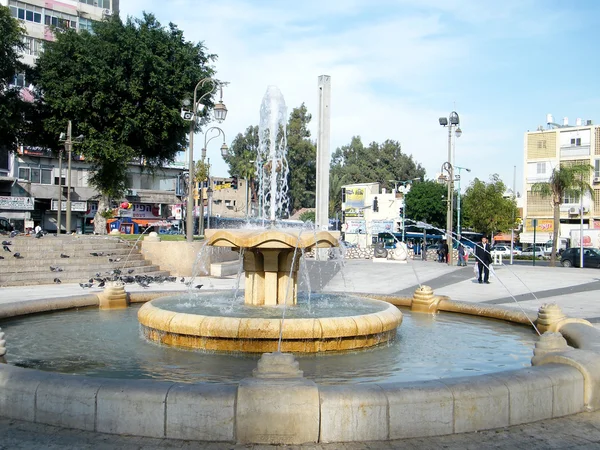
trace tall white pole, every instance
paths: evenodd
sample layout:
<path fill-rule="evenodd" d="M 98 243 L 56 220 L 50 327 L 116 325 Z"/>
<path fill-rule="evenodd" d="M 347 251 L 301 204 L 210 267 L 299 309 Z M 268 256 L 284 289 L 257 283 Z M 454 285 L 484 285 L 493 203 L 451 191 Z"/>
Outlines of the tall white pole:
<path fill-rule="evenodd" d="M 584 248 L 583 215 L 583 190 L 580 194 L 580 249 L 580 268 L 584 268 Z M 555 244 L 558 245 L 558 243 Z M 559 236 L 560 238 L 560 233 Z"/>
<path fill-rule="evenodd" d="M 449 123 L 448 130 L 448 154 L 449 176 L 447 193 L 448 199 L 447 208 L 446 239 L 448 247 L 448 264 L 453 266 L 453 250 L 452 252 L 453 244 L 452 236 L 453 220 L 453 184 L 454 172 L 452 164 L 452 129 L 453 125 Z"/>
<path fill-rule="evenodd" d="M 329 224 L 329 176 L 330 154 L 330 122 L 331 82 L 331 77 L 327 75 L 322 75 L 318 77 L 319 98 L 319 115 L 317 145 L 316 170 L 316 202 L 315 221 L 318 230 L 328 230 Z"/>
<path fill-rule="evenodd" d="M 514 230 L 515 212 L 513 208 L 513 214 L 512 219 L 513 223 L 511 227 L 511 238 L 510 259 L 510 263 L 512 266 L 513 262 L 514 240 Z M 516 166 L 515 164 L 513 171 L 513 197 L 512 195 L 513 201 L 514 201 L 516 197 Z"/>

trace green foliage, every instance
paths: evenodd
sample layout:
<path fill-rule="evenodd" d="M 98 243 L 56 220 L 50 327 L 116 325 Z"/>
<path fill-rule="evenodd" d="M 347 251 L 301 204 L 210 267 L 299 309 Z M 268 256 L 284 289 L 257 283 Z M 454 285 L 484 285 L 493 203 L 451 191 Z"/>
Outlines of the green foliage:
<path fill-rule="evenodd" d="M 406 194 L 405 203 L 405 218 L 417 221 L 422 221 L 439 228 L 445 228 L 447 203 L 446 204 L 447 189 L 445 185 L 433 181 L 430 180 L 422 182 L 416 182 L 412 184 L 410 191 Z"/>
<path fill-rule="evenodd" d="M 543 197 L 550 197 L 553 207 L 554 222 L 553 241 L 551 256 L 551 265 L 554 266 L 556 262 L 558 239 L 560 228 L 560 207 L 564 199 L 565 195 L 576 195 L 583 196 L 586 192 L 594 199 L 594 191 L 589 182 L 590 173 L 594 170 L 594 167 L 588 164 L 574 164 L 564 163 L 554 169 L 548 182 L 542 182 L 534 183 L 531 189 L 532 193 L 537 194 Z"/>
<path fill-rule="evenodd" d="M 311 141 L 308 126 L 312 117 L 307 111 L 306 107 L 303 103 L 300 107 L 292 109 L 287 126 L 287 140 L 288 148 L 287 159 L 289 168 L 288 183 L 291 210 L 296 211 L 301 208 L 306 207 L 311 208 L 315 206 L 316 174 L 316 145 Z"/>
<path fill-rule="evenodd" d="M 314 223 L 316 218 L 316 214 L 315 210 L 308 210 L 299 215 L 299 219 L 304 222 L 310 222 Z"/>
<path fill-rule="evenodd" d="M 495 233 L 500 232 L 505 232 L 515 227 L 518 214 L 516 203 L 512 198 L 505 198 L 506 187 L 497 174 L 493 174 L 487 183 L 476 178 L 470 185 L 462 198 L 461 221 L 463 228 L 470 228 L 475 231 L 484 233 L 487 236 L 491 236 Z"/>
<path fill-rule="evenodd" d="M 373 142 L 366 148 L 359 137 L 355 135 L 352 139 L 350 144 L 338 148 L 332 155 L 331 172 L 341 177 L 345 177 L 348 184 L 372 182 L 380 182 L 383 188 L 392 189 L 395 184 L 389 180 L 407 180 L 425 177 L 425 170 L 420 164 L 415 162 L 412 157 L 402 153 L 400 142 L 392 140 L 387 140 L 381 144 Z"/>
<path fill-rule="evenodd" d="M 330 174 L 329 185 L 329 217 L 334 217 L 337 212 L 341 212 L 342 200 L 342 187 L 348 184 L 346 177 L 342 176 L 338 174 Z"/>
<path fill-rule="evenodd" d="M 24 46 L 23 42 L 24 30 L 19 21 L 12 17 L 8 8 L 0 4 L 0 147 L 4 147 L 10 151 L 15 150 L 24 130 L 25 125 L 25 116 L 29 108 L 28 104 L 21 99 L 19 87 L 8 88 L 16 73 L 24 72 L 25 66 L 21 63 L 19 52 Z"/>
<path fill-rule="evenodd" d="M 94 24 L 94 33 L 69 31 L 57 33 L 55 41 L 46 43 L 44 52 L 38 60 L 36 84 L 43 93 L 43 114 L 46 131 L 56 137 L 66 129 L 67 120 L 73 120 L 74 136 L 82 134 L 86 137 L 78 149 L 91 164 L 94 174 L 90 181 L 97 189 L 111 197 L 117 197 L 124 191 L 128 162 L 142 159 L 149 170 L 159 167 L 185 148 L 189 124 L 179 117 L 182 100 L 190 94 L 199 80 L 212 75 L 214 70 L 208 65 L 215 57 L 205 54 L 203 45 L 184 40 L 182 31 L 172 24 L 165 28 L 150 14 L 145 14 L 143 19 L 129 19 L 124 24 L 116 14 L 105 21 Z M 212 90 L 212 83 L 206 83 L 204 89 Z"/>

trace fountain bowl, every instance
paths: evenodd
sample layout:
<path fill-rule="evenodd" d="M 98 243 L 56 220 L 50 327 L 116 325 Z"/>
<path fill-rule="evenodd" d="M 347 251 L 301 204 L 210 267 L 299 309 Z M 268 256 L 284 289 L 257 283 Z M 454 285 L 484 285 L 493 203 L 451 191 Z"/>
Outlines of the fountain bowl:
<path fill-rule="evenodd" d="M 352 350 L 370 347 L 390 341 L 396 336 L 396 330 L 402 321 L 402 313 L 393 305 L 382 301 L 362 298 L 354 298 L 363 309 L 369 309 L 365 313 L 331 317 L 276 318 L 240 315 L 226 316 L 203 314 L 194 314 L 170 310 L 162 307 L 170 298 L 161 298 L 146 303 L 139 309 L 138 316 L 143 334 L 149 339 L 162 344 L 178 347 L 217 351 L 259 353 L 279 351 L 301 353 L 309 353 Z M 301 306 L 295 306 L 296 311 Z"/>

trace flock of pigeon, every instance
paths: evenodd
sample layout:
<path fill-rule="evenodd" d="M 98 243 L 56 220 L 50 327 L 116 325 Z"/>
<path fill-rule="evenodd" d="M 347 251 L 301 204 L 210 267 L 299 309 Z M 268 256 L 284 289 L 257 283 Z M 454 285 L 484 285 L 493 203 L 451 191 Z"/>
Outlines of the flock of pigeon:
<path fill-rule="evenodd" d="M 161 284 L 165 282 L 176 282 L 178 277 L 172 276 L 168 276 L 158 275 L 154 276 L 150 275 L 132 275 L 136 269 L 127 269 L 127 274 L 123 275 L 121 269 L 115 269 L 105 272 L 104 276 L 99 272 L 95 273 L 95 277 L 91 278 L 85 283 L 79 283 L 81 288 L 90 288 L 94 287 L 103 288 L 107 281 L 120 281 L 127 284 L 136 283 L 144 288 L 148 288 L 151 283 L 156 283 Z M 12 242 L 4 240 L 2 244 L 4 251 L 11 253 L 14 258 L 25 258 L 18 252 L 12 252 L 11 248 Z M 103 256 L 112 256 L 112 254 L 103 252 L 91 252 L 90 255 L 98 257 Z M 50 271 L 55 272 L 64 272 L 63 268 L 59 266 L 49 266 Z M 119 257 L 117 258 L 109 258 L 109 262 L 119 262 L 123 259 Z M 60 257 L 64 259 L 71 257 L 61 252 Z M 53 281 L 57 284 L 61 284 L 60 278 L 56 277 Z M 203 285 L 194 285 L 195 289 L 200 289 Z M 185 283 L 185 279 L 181 277 L 180 282 Z M 0 259 L 6 259 L 1 254 Z M 190 281 L 186 285 L 190 286 Z"/>
<path fill-rule="evenodd" d="M 5 252 L 13 253 L 12 254 L 12 256 L 18 259 L 22 259 L 23 257 L 19 252 L 15 252 L 15 253 L 12 252 L 10 247 L 13 243 L 10 241 L 3 240 L 2 243 L 3 248 Z M 0 255 L 0 259 L 5 259 L 4 256 Z"/>

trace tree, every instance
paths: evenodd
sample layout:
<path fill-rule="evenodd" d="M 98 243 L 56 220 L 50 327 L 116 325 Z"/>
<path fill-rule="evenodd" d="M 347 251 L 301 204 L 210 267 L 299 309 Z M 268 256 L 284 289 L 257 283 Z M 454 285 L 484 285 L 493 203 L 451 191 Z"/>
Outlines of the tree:
<path fill-rule="evenodd" d="M 228 150 L 228 154 L 224 159 L 229 167 L 229 174 L 232 176 L 239 176 L 248 180 L 256 180 L 256 161 L 259 147 L 258 126 L 250 126 L 246 129 L 245 134 L 239 133 L 233 140 L 231 145 Z M 251 190 L 251 199 L 256 200 L 256 189 L 255 182 L 249 181 L 249 185 Z"/>
<path fill-rule="evenodd" d="M 594 192 L 588 181 L 591 171 L 594 170 L 593 166 L 586 164 L 564 164 L 557 167 L 555 167 L 548 182 L 539 182 L 532 185 L 532 193 L 538 194 L 543 197 L 549 197 L 553 207 L 554 220 L 553 243 L 550 263 L 553 267 L 556 263 L 556 254 L 560 229 L 560 207 L 563 202 L 565 195 L 583 196 L 585 193 L 589 193 L 592 198 L 594 198 Z"/>
<path fill-rule="evenodd" d="M 287 145 L 288 147 L 287 158 L 289 170 L 288 178 L 288 182 L 290 201 L 292 212 L 304 208 L 314 208 L 315 204 L 315 200 L 314 193 L 316 189 L 316 145 L 311 141 L 308 126 L 312 117 L 307 111 L 306 107 L 303 103 L 300 107 L 294 108 L 291 112 L 287 126 Z"/>
<path fill-rule="evenodd" d="M 135 160 L 143 162 L 146 169 L 152 172 L 185 148 L 189 124 L 180 117 L 180 107 L 184 98 L 189 96 L 198 80 L 214 75 L 209 63 L 216 57 L 205 54 L 204 46 L 184 40 L 182 32 L 173 23 L 164 29 L 152 14 L 145 14 L 142 20 L 129 18 L 124 24 L 116 14 L 102 22 L 94 23 L 93 32 L 68 30 L 56 33 L 56 41 L 45 43 L 45 50 L 38 60 L 35 83 L 43 94 L 43 112 L 47 131 L 56 136 L 65 129 L 68 119 L 73 120 L 74 134 L 83 134 L 85 138 L 78 150 L 91 165 L 93 174 L 89 182 L 100 191 L 104 202 L 121 196 L 125 189 L 128 164 Z M 213 88 L 210 82 L 204 85 L 205 91 Z M 211 99 L 206 99 L 207 111 L 212 105 Z"/>
<path fill-rule="evenodd" d="M 487 183 L 476 178 L 467 189 L 462 199 L 461 219 L 464 226 L 469 227 L 476 231 L 481 232 L 488 236 L 492 236 L 497 232 L 504 232 L 514 228 L 516 225 L 516 219 L 518 216 L 515 199 L 505 197 L 506 187 L 497 174 L 490 176 L 490 181 Z"/>
<path fill-rule="evenodd" d="M 18 143 L 21 139 L 25 127 L 24 118 L 29 105 L 21 99 L 20 88 L 15 86 L 9 87 L 16 74 L 25 71 L 25 65 L 21 63 L 19 53 L 24 47 L 23 39 L 25 31 L 17 19 L 12 18 L 8 7 L 0 5 L 0 125 L 0 148 L 4 147 L 4 150 L 13 151 L 17 148 Z"/>
<path fill-rule="evenodd" d="M 417 221 L 422 221 L 435 227 L 440 228 L 444 228 L 446 219 L 446 200 L 447 190 L 445 185 L 429 180 L 427 181 L 413 183 L 410 190 L 406 195 L 405 202 L 405 217 Z"/>
<path fill-rule="evenodd" d="M 407 180 L 425 177 L 425 169 L 410 156 L 403 153 L 399 142 L 392 140 L 387 140 L 380 144 L 373 141 L 367 148 L 363 144 L 359 136 L 354 136 L 350 143 L 337 149 L 332 155 L 331 172 L 341 177 L 345 176 L 349 183 L 379 182 L 382 186 L 391 190 L 395 184 L 389 180 Z"/>

